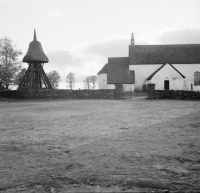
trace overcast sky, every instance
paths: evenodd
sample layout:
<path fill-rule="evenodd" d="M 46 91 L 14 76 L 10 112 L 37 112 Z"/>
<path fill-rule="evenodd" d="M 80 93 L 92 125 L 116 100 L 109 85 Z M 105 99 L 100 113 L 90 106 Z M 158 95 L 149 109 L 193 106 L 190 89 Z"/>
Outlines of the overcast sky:
<path fill-rule="evenodd" d="M 33 35 L 34 27 L 36 28 L 37 40 L 41 42 L 43 49 L 50 61 L 44 67 L 46 72 L 53 70 L 58 71 L 62 78 L 61 88 L 65 88 L 65 80 L 68 73 L 74 72 L 77 84 L 75 88 L 82 88 L 82 84 L 84 77 L 91 75 L 96 75 L 107 61 L 109 57 L 124 57 L 128 56 L 128 46 L 130 43 L 131 33 L 134 33 L 135 41 L 136 44 L 170 44 L 193 43 L 200 43 L 200 0 L 0 0 L 0 38 L 6 36 L 12 39 L 17 48 L 22 50 L 24 56 L 27 51 L 29 43 L 33 40 Z M 27 67 L 26 62 L 23 66 Z"/>

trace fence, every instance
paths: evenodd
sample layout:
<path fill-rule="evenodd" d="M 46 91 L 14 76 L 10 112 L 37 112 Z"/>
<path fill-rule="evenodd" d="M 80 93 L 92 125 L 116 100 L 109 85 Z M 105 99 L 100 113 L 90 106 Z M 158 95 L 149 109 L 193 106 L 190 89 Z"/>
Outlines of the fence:
<path fill-rule="evenodd" d="M 110 90 L 105 89 L 95 90 L 74 90 L 54 89 L 44 89 L 34 90 L 28 89 L 30 90 L 14 90 L 0 91 L 0 97 L 15 99 L 91 99 L 114 99 L 115 97 L 115 91 L 114 89 Z"/>
<path fill-rule="evenodd" d="M 113 89 L 109 89 L 89 90 L 76 90 L 56 89 L 42 89 L 34 90 L 28 89 L 26 90 L 8 90 L 0 91 L 0 97 L 14 99 L 128 99 L 138 97 L 144 97 L 148 94 L 146 93 L 136 93 L 132 91 L 124 91 L 120 92 L 119 90 Z"/>
<path fill-rule="evenodd" d="M 200 100 L 200 92 L 198 91 L 179 90 L 155 90 L 155 84 L 148 84 L 147 94 L 147 98 L 150 99 L 173 99 L 190 100 Z"/>
<path fill-rule="evenodd" d="M 180 90 L 154 90 L 154 95 L 155 99 L 174 99 L 191 100 L 200 100 L 200 92 L 196 91 L 192 91 Z"/>

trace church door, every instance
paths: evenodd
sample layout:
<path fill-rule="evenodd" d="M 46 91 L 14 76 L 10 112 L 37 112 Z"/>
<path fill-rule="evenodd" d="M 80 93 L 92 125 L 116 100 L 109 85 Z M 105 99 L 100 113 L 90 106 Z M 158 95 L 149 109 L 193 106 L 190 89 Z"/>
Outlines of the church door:
<path fill-rule="evenodd" d="M 169 80 L 164 80 L 164 90 L 169 90 Z"/>

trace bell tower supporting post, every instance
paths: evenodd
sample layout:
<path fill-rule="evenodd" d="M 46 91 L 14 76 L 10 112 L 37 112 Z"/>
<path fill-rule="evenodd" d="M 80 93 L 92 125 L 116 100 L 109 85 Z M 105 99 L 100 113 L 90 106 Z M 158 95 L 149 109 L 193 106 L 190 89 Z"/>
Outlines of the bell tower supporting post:
<path fill-rule="evenodd" d="M 49 89 L 53 89 L 52 88 L 51 84 L 46 75 L 43 69 L 43 67 L 41 63 L 33 62 L 34 63 L 29 63 L 29 66 L 19 86 L 19 90 L 21 88 L 30 88 L 37 89 L 42 88 L 42 82 L 44 83 L 45 87 L 45 88 Z"/>

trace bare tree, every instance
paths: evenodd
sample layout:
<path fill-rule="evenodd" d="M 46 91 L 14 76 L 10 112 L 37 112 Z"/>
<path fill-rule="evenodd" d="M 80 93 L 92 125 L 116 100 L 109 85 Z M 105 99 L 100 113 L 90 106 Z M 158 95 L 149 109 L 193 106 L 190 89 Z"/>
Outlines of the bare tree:
<path fill-rule="evenodd" d="M 84 88 L 88 89 L 92 88 L 93 90 L 96 86 L 97 81 L 97 77 L 95 76 L 88 76 L 84 79 L 83 84 L 84 82 Z M 92 85 L 93 86 L 90 85 L 91 83 Z"/>
<path fill-rule="evenodd" d="M 8 89 L 9 85 L 14 82 L 14 79 L 16 72 L 20 70 L 21 68 L 20 62 L 18 60 L 18 56 L 23 54 L 22 53 L 21 50 L 17 50 L 15 45 L 13 45 L 12 40 L 7 37 L 2 38 L 4 39 L 0 39 L 0 80 L 4 86 Z"/>
<path fill-rule="evenodd" d="M 90 89 L 90 85 L 91 79 L 90 81 L 90 76 L 88 76 L 83 80 L 84 88 L 89 89 Z"/>
<path fill-rule="evenodd" d="M 70 88 L 72 90 L 75 86 L 75 78 L 74 73 L 70 72 L 66 78 L 67 86 L 67 88 Z"/>
<path fill-rule="evenodd" d="M 59 87 L 60 75 L 57 71 L 54 70 L 50 71 L 48 74 L 47 72 L 47 76 L 52 86 L 52 88 L 58 88 Z"/>
<path fill-rule="evenodd" d="M 92 89 L 95 89 L 97 81 L 97 76 L 90 76 L 90 81 L 92 84 Z"/>

